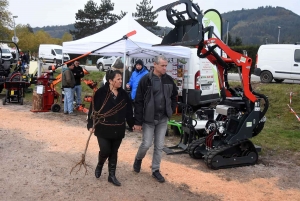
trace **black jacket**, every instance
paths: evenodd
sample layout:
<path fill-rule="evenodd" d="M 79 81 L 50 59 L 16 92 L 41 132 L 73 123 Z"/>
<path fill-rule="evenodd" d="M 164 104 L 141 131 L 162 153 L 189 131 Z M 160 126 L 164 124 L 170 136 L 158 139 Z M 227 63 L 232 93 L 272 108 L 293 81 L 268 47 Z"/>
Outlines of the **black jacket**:
<path fill-rule="evenodd" d="M 99 111 L 102 106 L 106 96 L 109 92 L 109 98 L 107 102 L 102 109 L 101 114 L 103 114 L 107 112 L 114 107 L 123 100 L 122 106 L 125 106 L 115 114 L 111 116 L 105 118 L 103 122 L 96 125 L 94 134 L 103 138 L 116 139 L 120 139 L 124 138 L 126 125 L 125 118 L 129 127 L 133 127 L 134 123 L 133 111 L 130 98 L 125 90 L 121 88 L 118 89 L 118 95 L 115 100 L 109 88 L 109 84 L 107 82 L 104 86 L 97 90 L 94 96 L 94 105 L 95 111 Z M 93 119 L 91 118 L 92 108 L 93 103 L 91 103 L 88 115 L 88 119 L 87 128 L 88 130 L 93 127 Z"/>
<path fill-rule="evenodd" d="M 138 125 L 142 125 L 143 122 L 150 122 L 150 123 L 154 121 L 154 115 L 155 110 L 153 94 L 152 89 L 152 81 L 153 71 L 149 71 L 151 72 L 147 74 L 140 80 L 136 94 L 135 101 L 135 124 Z M 172 77 L 167 74 L 166 74 L 161 77 L 161 79 L 163 86 L 163 90 L 166 103 L 166 114 L 169 119 L 175 111 L 177 103 L 177 94 L 178 96 L 177 88 L 174 82 Z"/>
<path fill-rule="evenodd" d="M 76 67 L 75 65 L 72 71 L 74 75 L 75 81 L 76 84 L 74 85 L 81 85 L 81 78 L 85 77 L 84 76 L 84 73 L 82 67 L 80 66 Z"/>

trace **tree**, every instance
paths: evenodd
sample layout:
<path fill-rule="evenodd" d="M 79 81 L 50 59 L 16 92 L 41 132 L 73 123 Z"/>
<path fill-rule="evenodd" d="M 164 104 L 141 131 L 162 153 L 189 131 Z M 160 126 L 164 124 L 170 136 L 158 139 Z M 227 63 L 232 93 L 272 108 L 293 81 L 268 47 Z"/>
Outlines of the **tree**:
<path fill-rule="evenodd" d="M 114 10 L 114 3 L 111 3 L 111 0 L 101 0 L 101 4 L 98 6 L 93 0 L 89 0 L 85 5 L 83 10 L 80 9 L 76 14 L 76 21 L 74 25 L 75 29 L 74 31 L 70 30 L 69 32 L 74 36 L 74 39 L 78 39 L 94 34 L 103 30 L 117 22 L 120 16 L 119 16 L 110 12 Z"/>
<path fill-rule="evenodd" d="M 3 40 L 8 40 L 6 39 L 10 38 L 10 31 L 8 27 L 11 27 L 12 25 L 11 14 L 7 9 L 9 2 L 6 0 L 0 0 L 0 39 Z"/>
<path fill-rule="evenodd" d="M 242 46 L 242 39 L 239 37 L 235 37 L 234 47 L 235 46 Z"/>
<path fill-rule="evenodd" d="M 137 12 L 135 13 L 136 21 L 144 27 L 150 31 L 153 32 L 156 30 L 160 30 L 160 28 L 156 26 L 158 22 L 155 22 L 155 21 L 158 16 L 159 15 L 152 11 L 153 7 L 152 5 L 151 7 L 151 0 L 141 0 L 143 1 L 139 3 L 141 4 L 136 4 L 136 8 Z"/>
<path fill-rule="evenodd" d="M 65 32 L 63 36 L 62 37 L 62 42 L 71 41 L 73 40 L 73 38 L 71 34 L 66 32 Z"/>
<path fill-rule="evenodd" d="M 224 38 L 224 42 L 225 44 L 227 40 L 228 43 L 227 45 L 229 46 L 233 46 L 234 44 L 234 40 L 233 42 L 232 37 L 228 32 L 228 42 L 227 39 L 227 33 Z"/>
<path fill-rule="evenodd" d="M 34 33 L 34 32 L 31 26 L 29 25 L 31 24 L 28 24 L 26 25 L 29 32 Z"/>
<path fill-rule="evenodd" d="M 233 40 L 231 35 L 228 33 L 228 46 L 240 46 L 244 45 L 242 43 L 242 39 L 240 37 L 236 36 L 234 40 Z M 226 44 L 227 37 L 227 33 L 226 36 L 224 37 L 224 41 Z"/>
<path fill-rule="evenodd" d="M 9 4 L 10 3 L 6 0 L 0 0 L 0 26 L 2 27 L 11 26 L 11 21 L 12 23 L 11 17 L 11 13 L 7 10 L 6 10 Z"/>

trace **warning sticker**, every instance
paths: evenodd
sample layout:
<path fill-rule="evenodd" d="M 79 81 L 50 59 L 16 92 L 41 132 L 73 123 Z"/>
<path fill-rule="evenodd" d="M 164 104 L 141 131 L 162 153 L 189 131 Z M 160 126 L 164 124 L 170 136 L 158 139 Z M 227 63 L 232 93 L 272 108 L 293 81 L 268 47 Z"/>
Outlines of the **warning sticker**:
<path fill-rule="evenodd" d="M 246 127 L 252 127 L 252 122 L 246 122 Z"/>

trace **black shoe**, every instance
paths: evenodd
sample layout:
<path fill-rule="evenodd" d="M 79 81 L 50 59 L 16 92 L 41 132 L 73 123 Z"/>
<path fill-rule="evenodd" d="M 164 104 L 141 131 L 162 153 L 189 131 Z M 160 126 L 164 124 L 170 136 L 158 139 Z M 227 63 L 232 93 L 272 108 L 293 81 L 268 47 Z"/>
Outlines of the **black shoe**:
<path fill-rule="evenodd" d="M 159 170 L 156 170 L 156 171 L 152 173 L 152 177 L 154 177 L 157 181 L 161 183 L 165 182 L 165 181 L 164 177 L 160 174 Z"/>
<path fill-rule="evenodd" d="M 99 152 L 98 157 L 98 161 L 95 171 L 95 177 L 98 178 L 100 177 L 102 172 L 103 166 L 107 158 L 108 157 L 102 157 L 100 151 Z"/>
<path fill-rule="evenodd" d="M 141 169 L 141 166 L 142 160 L 137 160 L 136 158 L 135 161 L 133 165 L 133 168 L 135 172 L 139 173 Z"/>
<path fill-rule="evenodd" d="M 110 182 L 114 184 L 116 186 L 121 186 L 121 184 L 117 179 L 115 176 L 116 175 L 109 175 L 108 178 L 108 182 Z"/>
<path fill-rule="evenodd" d="M 96 167 L 95 172 L 95 177 L 98 178 L 101 176 L 103 165 L 99 165 L 99 163 Z"/>

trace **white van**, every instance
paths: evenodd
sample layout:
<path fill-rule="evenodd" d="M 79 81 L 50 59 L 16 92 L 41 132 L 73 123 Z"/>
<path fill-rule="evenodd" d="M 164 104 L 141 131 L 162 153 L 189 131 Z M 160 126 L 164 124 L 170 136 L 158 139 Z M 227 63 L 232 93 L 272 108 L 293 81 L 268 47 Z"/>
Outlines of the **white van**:
<path fill-rule="evenodd" d="M 186 67 L 186 70 L 184 74 L 182 94 L 182 101 L 194 107 L 204 106 L 214 102 L 220 101 L 220 90 L 218 80 L 218 76 L 217 72 L 213 72 L 214 68 L 216 68 L 208 59 L 204 58 L 199 58 L 197 55 L 197 48 L 191 48 L 191 56 Z"/>
<path fill-rule="evenodd" d="M 62 46 L 58 45 L 50 44 L 40 44 L 39 49 L 39 58 L 43 58 L 43 59 L 45 62 L 62 63 Z M 70 60 L 70 58 L 68 54 L 64 53 L 63 62 Z"/>
<path fill-rule="evenodd" d="M 275 82 L 281 82 L 285 79 L 300 80 L 300 45 L 294 44 L 296 45 L 290 44 L 269 44 L 267 45 L 261 45 L 258 51 L 256 60 L 256 64 L 254 74 L 260 77 L 261 82 L 266 83 L 272 82 L 273 78 Z"/>
<path fill-rule="evenodd" d="M 8 62 L 13 63 L 13 57 L 11 53 L 10 49 L 7 44 L 0 44 L 1 52 L 0 50 L 2 62 L 5 61 L 10 61 Z"/>

